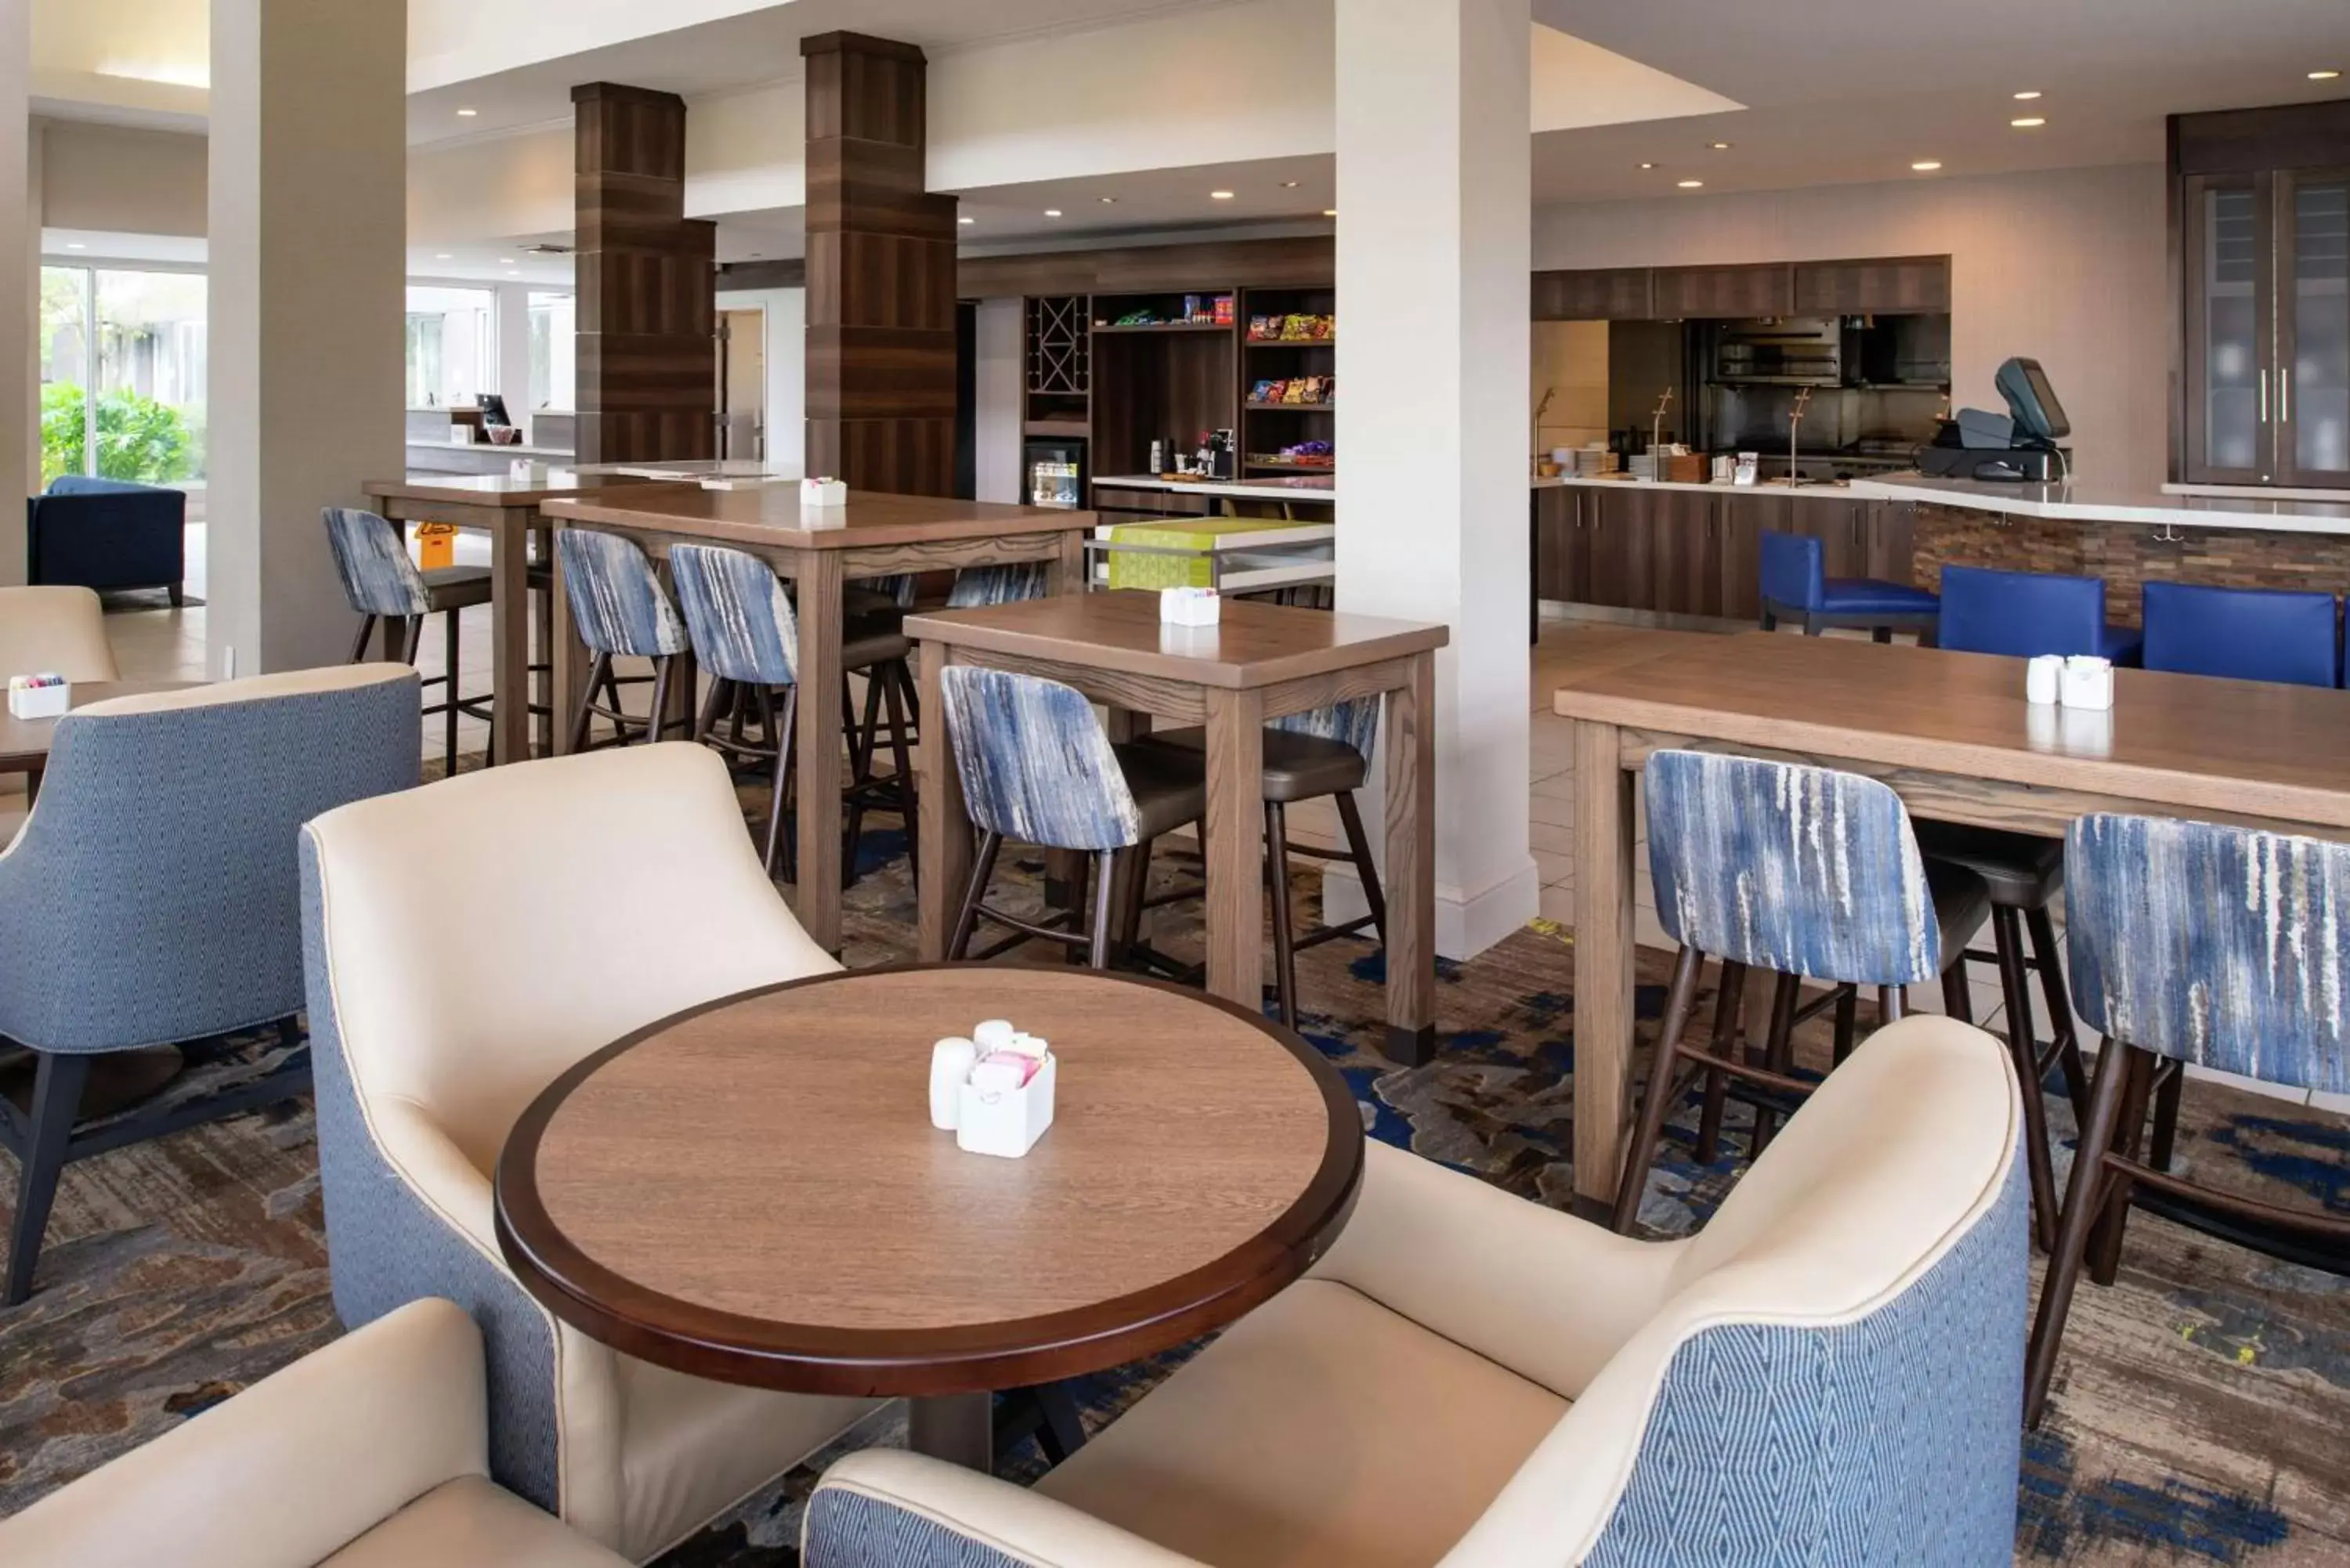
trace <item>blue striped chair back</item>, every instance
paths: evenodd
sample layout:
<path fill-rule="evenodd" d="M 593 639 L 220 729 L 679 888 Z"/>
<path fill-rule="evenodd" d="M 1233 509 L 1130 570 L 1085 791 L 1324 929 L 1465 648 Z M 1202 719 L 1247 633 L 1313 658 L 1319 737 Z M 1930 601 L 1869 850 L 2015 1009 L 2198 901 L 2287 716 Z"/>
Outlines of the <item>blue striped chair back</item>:
<path fill-rule="evenodd" d="M 2076 819 L 2067 836 L 2065 878 L 2072 996 L 2081 1019 L 2109 1039 L 2169 1058 L 2287 1086 L 2350 1093 L 2350 967 L 2340 931 L 2350 917 L 2350 846 L 2225 826 L 2132 815 L 2095 815 Z"/>
<path fill-rule="evenodd" d="M 1903 804 L 1887 785 L 1854 774 L 1745 757 L 1669 750 L 1651 756 L 1646 773 L 1648 852 L 1659 919 L 1674 940 L 1723 960 L 1834 982 L 1898 986 L 1932 981 L 1942 971 L 1939 926 L 1922 861 Z"/>
<path fill-rule="evenodd" d="M 1369 759 L 1376 742 L 1382 700 L 1377 697 L 1367 697 L 1289 715 L 1272 722 L 1271 728 L 1341 742 Z"/>
<path fill-rule="evenodd" d="M 321 512 L 338 571 L 351 608 L 363 616 L 413 617 L 428 614 L 431 596 L 421 572 L 410 556 L 401 529 L 378 514 L 360 509 L 328 507 Z"/>
<path fill-rule="evenodd" d="M 993 566 L 965 568 L 958 573 L 946 604 L 949 608 L 974 607 L 1028 600 L 1045 597 L 1048 566 L 1040 561 Z"/>
<path fill-rule="evenodd" d="M 737 549 L 681 544 L 671 545 L 669 554 L 671 573 L 691 641 L 702 667 L 718 679 L 772 687 L 789 685 L 796 680 L 796 620 L 783 582 L 764 561 Z"/>
<path fill-rule="evenodd" d="M 1021 842 L 1055 848 L 1097 852 L 1130 846 L 1139 840 L 1139 815 L 1118 760 L 1085 696 L 1069 686 L 1038 677 L 971 666 L 951 666 L 941 672 L 941 695 L 949 734 L 971 818 L 983 828 Z"/>
<path fill-rule="evenodd" d="M 588 529 L 567 527 L 556 531 L 558 564 L 577 633 L 592 650 L 616 656 L 653 657 L 677 654 L 691 648 L 686 628 L 642 549 L 626 537 Z"/>

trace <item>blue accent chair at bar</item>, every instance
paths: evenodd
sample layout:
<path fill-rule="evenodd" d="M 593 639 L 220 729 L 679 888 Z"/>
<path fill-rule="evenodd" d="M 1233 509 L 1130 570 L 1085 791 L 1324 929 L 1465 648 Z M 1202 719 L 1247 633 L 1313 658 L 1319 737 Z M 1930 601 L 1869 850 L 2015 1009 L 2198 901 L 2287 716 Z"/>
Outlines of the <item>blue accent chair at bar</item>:
<path fill-rule="evenodd" d="M 2332 593 L 2235 588 L 2149 581 L 2144 587 L 2144 662 L 2147 670 L 2326 687 L 2340 685 L 2340 639 L 2336 600 Z"/>
<path fill-rule="evenodd" d="M 590 670 L 577 698 L 569 751 L 587 750 L 593 719 L 601 717 L 613 726 L 613 743 L 660 740 L 675 723 L 670 713 L 671 681 L 680 658 L 692 652 L 687 627 L 642 549 L 629 538 L 588 529 L 565 526 L 555 531 L 557 567 L 576 630 L 592 655 Z M 650 659 L 655 673 L 649 718 L 639 721 L 619 708 L 613 660 L 620 657 Z M 607 704 L 595 701 L 599 691 L 609 694 Z"/>
<path fill-rule="evenodd" d="M 1950 981 L 1960 951 L 1989 911 L 1981 878 L 1954 867 L 1930 868 L 1918 853 L 1903 804 L 1887 785 L 1854 774 L 1733 755 L 1668 750 L 1651 756 L 1645 775 L 1648 852 L 1659 922 L 1679 947 L 1643 1111 L 1628 1146 L 1613 1220 L 1617 1232 L 1630 1233 L 1670 1109 L 1699 1085 L 1706 1090 L 1696 1148 L 1700 1164 L 1714 1159 L 1726 1094 L 1732 1081 L 1773 1096 L 1755 1105 L 1754 1153 L 1769 1145 L 1780 1103 L 1809 1092 L 1795 1076 L 1791 1033 L 1797 1023 L 1829 1004 L 1835 1008 L 1835 1063 L 1853 1050 L 1858 987 L 1875 986 L 1880 1024 L 1902 1015 L 1905 986 L 1942 979 L 1946 1011 L 1964 1022 L 1970 1015 L 1964 986 Z M 1745 978 L 1751 968 L 1776 974 L 1771 1017 L 1759 1066 L 1734 1048 Z M 1683 1039 L 1706 957 L 1721 961 L 1712 1038 L 1701 1047 Z M 1809 1011 L 1798 1008 L 1803 978 L 1826 981 L 1833 990 Z"/>
<path fill-rule="evenodd" d="M 2205 1067 L 2296 1090 L 2350 1094 L 2350 950 L 2339 935 L 2350 923 L 2350 846 L 2241 827 L 2104 813 L 2074 819 L 2066 841 L 2071 985 L 2081 1021 L 2105 1036 L 2029 1355 L 2027 1419 L 2036 1425 L 2044 1407 L 2066 1316 L 2084 1265 L 2100 1285 L 2114 1282 L 2126 1215 L 2133 1206 L 2270 1256 L 2350 1278 L 2350 1220 L 2330 1203 L 2325 1211 L 2282 1207 L 2201 1185 L 2172 1168 L 2185 1069 Z"/>
<path fill-rule="evenodd" d="M 1305 1276 L 1254 1308 L 1033 1486 L 1015 1485 L 900 1449 L 867 1448 L 828 1469 L 807 1505 L 801 1545 L 805 1568 L 2007 1568 L 2014 1559 L 2028 1257 L 2014 1079 L 1992 1041 L 1950 1019 L 1915 1016 L 1877 1034 L 1821 1087 L 1698 1234 L 1671 1241 L 1637 1241 L 1372 1138 L 1351 1220 Z"/>
<path fill-rule="evenodd" d="M 941 672 L 943 720 L 970 819 L 983 831 L 947 958 L 964 959 L 980 916 L 1013 929 L 1011 940 L 979 957 L 991 957 L 1033 937 L 1087 948 L 1092 967 L 1107 968 L 1115 887 L 1126 862 L 1146 857 L 1153 839 L 1205 815 L 1204 759 L 1177 748 L 1111 743 L 1087 697 L 1064 683 L 1014 672 L 958 664 Z M 1089 855 L 1094 867 L 1092 933 L 1084 929 L 1081 898 L 1066 931 L 1015 917 L 983 902 L 1004 840 Z"/>
<path fill-rule="evenodd" d="M 1942 568 L 1939 646 L 1949 649 L 2029 658 L 2043 655 L 2100 655 L 2124 666 L 2138 663 L 2143 638 L 2137 630 L 2107 623 L 2106 586 L 2102 578 L 1954 566 Z"/>
<path fill-rule="evenodd" d="M 0 1141 L 19 1162 L 5 1305 L 26 1300 L 59 1177 L 66 1163 L 307 1093 L 309 1055 L 296 1018 L 304 1005 L 296 848 L 307 819 L 347 803 L 412 788 L 419 779 L 418 678 L 405 666 L 370 664 L 280 674 L 98 702 L 57 720 L 42 788 L 20 834 L 0 855 L 0 1035 L 36 1054 L 35 1085 L 28 1112 L 0 1098 Z M 278 1040 L 255 1056 L 255 1070 L 212 1091 L 168 1091 L 110 1118 L 76 1126 L 94 1062 L 106 1055 L 135 1081 L 171 1077 L 181 1045 L 275 1025 Z"/>
<path fill-rule="evenodd" d="M 1915 630 L 1923 641 L 1933 641 L 1940 609 L 1937 595 L 1913 587 L 1874 578 L 1830 578 L 1825 576 L 1824 545 L 1816 537 L 1765 530 L 1761 536 L 1762 628 L 1772 631 L 1782 619 L 1798 623 L 1806 636 L 1816 636 L 1830 627 L 1868 628 L 1877 642 L 1889 642 L 1896 629 Z"/>
<path fill-rule="evenodd" d="M 457 768 L 460 713 L 485 721 L 490 717 L 492 698 L 465 699 L 460 691 L 460 623 L 463 610 L 491 603 L 492 577 L 487 567 L 455 566 L 421 570 L 409 554 L 402 526 L 363 509 L 329 507 L 321 511 L 336 567 L 350 608 L 361 618 L 348 662 L 364 661 L 374 629 L 381 622 L 386 659 L 415 664 L 426 618 L 444 614 L 443 675 L 424 680 L 423 687 L 444 686 L 445 701 L 421 709 L 423 716 L 442 715 L 444 723 L 444 774 L 453 774 Z"/>

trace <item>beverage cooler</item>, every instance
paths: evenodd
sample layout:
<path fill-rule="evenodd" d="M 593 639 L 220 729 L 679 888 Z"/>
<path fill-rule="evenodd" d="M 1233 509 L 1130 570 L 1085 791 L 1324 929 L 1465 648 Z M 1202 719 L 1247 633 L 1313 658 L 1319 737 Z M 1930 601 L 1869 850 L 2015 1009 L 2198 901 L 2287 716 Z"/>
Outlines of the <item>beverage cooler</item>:
<path fill-rule="evenodd" d="M 1079 510 L 1085 505 L 1086 443 L 1082 439 L 1066 438 L 1058 439 L 1030 439 L 1024 443 L 1023 469 L 1026 504 Z"/>

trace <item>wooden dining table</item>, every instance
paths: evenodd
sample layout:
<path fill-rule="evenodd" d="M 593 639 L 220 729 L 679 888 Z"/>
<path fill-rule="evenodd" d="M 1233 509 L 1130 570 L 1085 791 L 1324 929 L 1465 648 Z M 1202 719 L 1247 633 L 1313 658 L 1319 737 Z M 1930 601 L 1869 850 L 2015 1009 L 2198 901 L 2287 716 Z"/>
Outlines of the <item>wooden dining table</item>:
<path fill-rule="evenodd" d="M 1157 592 L 1113 591 L 909 617 L 906 635 L 920 641 L 923 728 L 920 759 L 920 950 L 926 960 L 944 957 L 972 858 L 971 827 L 939 712 L 941 672 L 951 664 L 982 665 L 1040 675 L 1068 684 L 1110 710 L 1114 738 L 1126 738 L 1137 715 L 1206 726 L 1207 986 L 1212 993 L 1250 1008 L 1262 1005 L 1263 971 L 1263 730 L 1268 721 L 1354 699 L 1384 699 L 1387 1054 L 1397 1062 L 1425 1063 L 1434 1053 L 1434 660 L 1450 638 L 1447 627 L 1226 598 L 1216 627 L 1163 626 Z"/>
<path fill-rule="evenodd" d="M 676 542 L 729 546 L 759 556 L 795 587 L 798 632 L 796 914 L 811 936 L 829 951 L 840 947 L 843 810 L 838 765 L 845 584 L 853 580 L 910 573 L 1038 562 L 1048 566 L 1048 593 L 1074 593 L 1083 586 L 1083 544 L 1097 520 L 1088 512 L 857 491 L 840 506 L 803 510 L 796 483 L 777 483 L 725 489 L 667 486 L 551 500 L 541 509 L 557 528 L 579 524 L 634 538 L 657 560 Z M 584 653 L 573 633 L 558 562 L 555 601 L 555 709 L 567 718 L 587 674 Z M 694 682 L 672 680 L 683 713 L 691 713 Z M 558 745 L 567 738 L 567 725 L 557 724 Z"/>
<path fill-rule="evenodd" d="M 37 794 L 47 763 L 59 715 L 36 719 L 18 719 L 0 704 L 0 774 L 21 774 L 26 778 L 28 806 Z M 181 691 L 205 683 L 198 681 L 171 680 L 163 681 L 74 681 L 68 693 L 69 711 L 115 699 Z"/>
<path fill-rule="evenodd" d="M 362 488 L 377 511 L 393 523 L 440 523 L 487 535 L 491 545 L 493 731 L 495 758 L 502 763 L 529 757 L 528 672 L 530 664 L 552 662 L 553 617 L 541 620 L 535 661 L 526 579 L 532 535 L 550 528 L 540 508 L 549 500 L 594 494 L 615 489 L 644 489 L 653 481 L 610 468 L 553 467 L 533 477 L 416 472 L 396 480 L 369 481 Z M 383 624 L 385 658 L 400 660 L 393 620 Z M 549 753 L 557 727 L 544 719 L 538 729 L 539 749 Z"/>
<path fill-rule="evenodd" d="M 1617 1182 L 1630 1105 L 1628 1077 L 1634 1037 L 1634 779 L 1653 753 L 1683 747 L 1820 764 L 1882 779 L 1915 816 L 2060 837 L 2078 815 L 2106 811 L 2183 817 L 2350 840 L 2350 692 L 2130 670 L 2116 671 L 2116 705 L 2106 713 L 2026 703 L 2023 659 L 1840 639 L 1758 635 L 1700 638 L 1655 632 L 1653 657 L 1638 658 L 1632 633 L 1616 632 L 1607 658 L 1575 672 L 1555 694 L 1555 711 L 1575 722 L 1575 1177 L 1579 1199 L 1611 1201 Z"/>

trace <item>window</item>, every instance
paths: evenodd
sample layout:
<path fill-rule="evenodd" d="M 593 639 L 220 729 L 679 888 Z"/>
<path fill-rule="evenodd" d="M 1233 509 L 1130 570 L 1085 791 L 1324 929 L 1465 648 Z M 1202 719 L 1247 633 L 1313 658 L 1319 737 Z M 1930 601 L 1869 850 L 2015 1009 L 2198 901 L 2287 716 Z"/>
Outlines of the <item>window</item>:
<path fill-rule="evenodd" d="M 528 296 L 529 328 L 529 410 L 570 410 L 574 408 L 576 381 L 576 299 L 570 293 L 531 291 Z"/>
<path fill-rule="evenodd" d="M 412 409 L 471 406 L 482 392 L 496 389 L 495 295 L 494 290 L 411 285 L 406 290 L 406 404 Z"/>
<path fill-rule="evenodd" d="M 39 336 L 43 483 L 69 472 L 161 484 L 201 481 L 204 474 L 205 386 L 207 369 L 207 285 L 200 274 L 140 269 L 43 266 Z"/>

